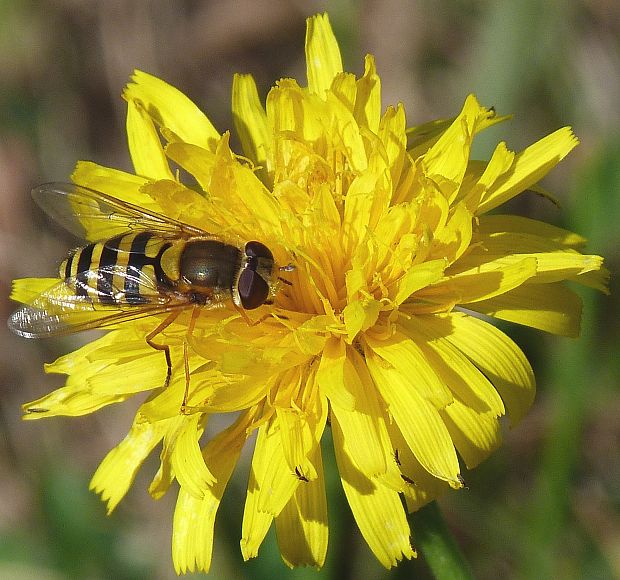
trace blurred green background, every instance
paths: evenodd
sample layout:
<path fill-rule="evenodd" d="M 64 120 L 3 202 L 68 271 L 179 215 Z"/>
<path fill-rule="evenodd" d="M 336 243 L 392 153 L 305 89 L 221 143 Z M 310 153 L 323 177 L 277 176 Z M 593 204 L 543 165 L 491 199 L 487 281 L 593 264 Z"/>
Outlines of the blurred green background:
<path fill-rule="evenodd" d="M 327 9 L 342 47 L 346 69 L 361 74 L 365 52 L 374 53 L 383 83 L 384 104 L 405 103 L 409 126 L 456 114 L 469 91 L 500 113 L 514 113 L 514 120 L 489 130 L 478 140 L 476 154 L 484 157 L 499 139 L 517 150 L 561 126 L 571 124 L 583 143 L 543 183 L 561 199 L 562 209 L 527 193 L 510 204 L 510 210 L 572 229 L 589 237 L 588 251 L 604 255 L 612 272 L 617 271 L 620 210 L 620 3 L 616 0 L 477 0 L 379 0 L 371 1 L 161 0 L 0 0 L 0 274 L 2 319 L 13 309 L 7 298 L 12 277 L 52 275 L 73 240 L 51 226 L 33 205 L 28 190 L 42 181 L 66 180 L 78 158 L 130 170 L 124 131 L 124 104 L 119 95 L 133 68 L 141 68 L 179 87 L 202 107 L 221 131 L 231 128 L 230 93 L 233 72 L 252 72 L 263 97 L 274 80 L 287 75 L 306 81 L 303 47 L 306 16 Z M 441 501 L 443 512 L 478 578 L 620 578 L 620 416 L 618 336 L 619 298 L 615 276 L 610 298 L 583 291 L 585 305 L 582 338 L 574 342 L 511 326 L 506 331 L 521 344 L 536 370 L 540 393 L 528 418 L 506 435 L 504 447 L 474 472 L 464 474 L 468 488 Z M 19 405 L 61 385 L 61 377 L 43 375 L 42 364 L 74 348 L 84 337 L 29 342 L 0 329 L 0 578 L 173 578 L 169 542 L 175 493 L 153 503 L 145 490 L 157 467 L 154 460 L 143 469 L 129 495 L 110 519 L 104 515 L 104 505 L 86 488 L 99 461 L 126 433 L 135 409 L 130 402 L 90 417 L 22 423 Z M 325 570 L 288 570 L 280 560 L 272 533 L 255 561 L 243 565 L 239 550 L 241 515 L 250 454 L 245 452 L 219 512 L 211 578 L 427 578 L 429 573 L 422 559 L 385 572 L 362 541 L 343 498 L 328 440 L 325 445 L 330 516 L 330 547 Z"/>

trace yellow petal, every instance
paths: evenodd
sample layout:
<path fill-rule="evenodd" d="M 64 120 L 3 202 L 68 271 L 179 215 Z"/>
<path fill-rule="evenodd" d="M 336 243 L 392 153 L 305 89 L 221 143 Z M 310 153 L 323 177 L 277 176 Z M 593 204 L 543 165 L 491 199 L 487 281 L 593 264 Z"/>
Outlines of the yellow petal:
<path fill-rule="evenodd" d="M 421 234 L 428 235 L 427 232 L 431 232 L 433 236 L 445 226 L 449 217 L 450 207 L 448 201 L 440 191 L 430 183 L 424 185 L 427 190 L 421 200 L 414 200 L 419 207 L 417 213 L 417 229 Z"/>
<path fill-rule="evenodd" d="M 94 190 L 99 191 L 126 202 L 142 207 L 150 208 L 154 206 L 153 202 L 140 191 L 141 187 L 148 182 L 147 178 L 128 173 L 123 171 L 98 165 L 87 161 L 78 161 L 71 176 L 72 181 Z"/>
<path fill-rule="evenodd" d="M 428 363 L 441 381 L 449 388 L 455 399 L 481 413 L 489 413 L 497 418 L 505 413 L 505 408 L 501 398 L 490 381 L 462 352 L 455 347 L 443 336 L 435 334 L 424 325 L 425 317 L 412 316 L 408 319 L 401 319 L 400 325 L 404 333 L 411 338 L 420 350 L 422 356 Z"/>
<path fill-rule="evenodd" d="M 308 424 L 308 418 L 302 415 L 295 410 L 292 410 L 276 407 L 278 419 L 280 425 L 281 441 L 282 448 L 289 471 L 309 481 L 314 481 L 317 477 L 316 467 L 309 460 L 309 456 L 312 450 L 317 447 L 319 439 L 314 438 L 311 428 Z"/>
<path fill-rule="evenodd" d="M 443 258 L 452 263 L 459 259 L 469 247 L 472 239 L 472 215 L 465 205 L 465 203 L 460 203 L 453 207 L 451 214 L 445 226 L 434 236 L 427 260 L 434 258 Z"/>
<path fill-rule="evenodd" d="M 480 219 L 480 228 L 474 239 L 474 245 L 470 254 L 459 262 L 459 267 L 465 267 L 491 259 L 495 256 L 508 256 L 515 261 L 521 256 L 531 256 L 537 258 L 537 275 L 529 282 L 536 283 L 546 283 L 568 279 L 596 289 L 603 292 L 608 292 L 609 271 L 603 267 L 603 260 L 600 256 L 580 254 L 576 249 L 585 243 L 584 239 L 570 232 L 532 220 L 527 220 L 519 232 L 519 220 L 494 220 Z M 516 230 L 496 231 L 498 226 L 505 221 L 507 227 Z M 512 216 L 487 216 L 493 218 L 509 218 Z M 518 249 L 519 254 L 513 253 Z"/>
<path fill-rule="evenodd" d="M 267 173 L 272 171 L 272 155 L 271 151 L 272 137 L 268 127 L 266 111 L 260 101 L 254 79 L 251 75 L 235 74 L 233 78 L 232 99 L 232 112 L 236 131 L 240 139 L 244 154 L 258 166 L 263 168 L 258 170 L 260 177 L 266 177 Z"/>
<path fill-rule="evenodd" d="M 274 517 L 280 513 L 293 494 L 300 482 L 295 473 L 291 471 L 282 452 L 278 421 L 272 417 L 270 421 L 261 425 L 259 429 L 251 467 L 243 518 L 241 545 L 242 554 L 245 560 L 256 556 Z"/>
<path fill-rule="evenodd" d="M 452 404 L 442 411 L 442 415 L 459 454 L 463 459 L 468 469 L 473 469 L 501 445 L 502 438 L 500 425 L 498 419 L 493 413 L 476 411 L 455 399 Z"/>
<path fill-rule="evenodd" d="M 283 218 L 277 201 L 272 194 L 248 166 L 235 163 L 230 165 L 231 174 L 224 176 L 227 180 L 227 185 L 231 188 L 231 192 L 247 209 L 248 215 L 253 217 L 255 222 L 251 227 L 255 233 L 247 239 L 262 235 L 263 239 L 281 239 Z M 220 195 L 226 193 L 219 188 Z"/>
<path fill-rule="evenodd" d="M 93 393 L 88 389 L 80 389 L 81 385 L 78 380 L 68 377 L 67 386 L 57 389 L 51 393 L 40 398 L 22 405 L 22 409 L 25 414 L 23 420 L 33 420 L 55 416 L 75 417 L 93 413 L 108 405 L 121 402 L 126 400 L 132 395 L 108 393 L 100 394 Z"/>
<path fill-rule="evenodd" d="M 81 161 L 77 163 L 71 178 L 74 183 L 111 196 L 121 201 L 126 202 L 155 213 L 162 213 L 162 209 L 147 195 L 141 191 L 142 186 L 148 182 L 148 178 L 138 176 L 121 171 L 105 167 L 89 162 Z M 79 218 L 86 230 L 85 239 L 92 241 L 98 241 L 128 232 L 125 225 L 120 226 L 113 220 L 96 220 L 86 221 L 88 218 Z"/>
<path fill-rule="evenodd" d="M 173 179 L 159 136 L 151 118 L 144 109 L 141 102 L 129 99 L 126 124 L 129 149 L 134 168 L 136 174 L 153 179 Z"/>
<path fill-rule="evenodd" d="M 429 150 L 438 140 L 441 136 L 453 123 L 456 118 L 438 119 L 413 127 L 407 129 L 408 144 L 407 142 L 408 152 L 414 160 L 416 160 L 426 154 Z"/>
<path fill-rule="evenodd" d="M 582 304 L 580 297 L 560 283 L 550 284 L 528 284 L 499 296 L 490 299 L 477 302 L 468 305 L 472 310 L 498 318 L 539 329 L 554 334 L 575 338 L 579 336 Z"/>
<path fill-rule="evenodd" d="M 208 572 L 211 564 L 213 541 L 213 528 L 220 497 L 215 496 L 210 489 L 202 500 L 181 488 L 179 491 L 173 519 L 172 548 L 173 563 L 177 574 L 193 573 L 197 570 Z"/>
<path fill-rule="evenodd" d="M 305 45 L 308 86 L 310 92 L 323 96 L 330 87 L 335 76 L 343 70 L 339 47 L 330 25 L 327 13 L 311 17 L 306 20 L 307 27 Z"/>
<path fill-rule="evenodd" d="M 181 141 L 177 141 L 168 144 L 165 150 L 168 157 L 183 168 L 195 178 L 202 189 L 207 194 L 211 194 L 211 181 L 217 158 L 214 153 L 197 145 Z"/>
<path fill-rule="evenodd" d="M 210 567 L 213 543 L 215 518 L 224 492 L 247 436 L 247 429 L 254 412 L 250 410 L 241 415 L 233 425 L 221 432 L 208 442 L 203 452 L 204 460 L 213 474 L 215 481 L 212 486 L 207 488 L 202 499 L 198 499 L 183 488 L 180 489 L 174 515 L 172 539 L 172 553 L 174 565 L 177 574 L 201 570 L 208 573 Z"/>
<path fill-rule="evenodd" d="M 433 146 L 447 129 L 454 123 L 455 118 L 449 119 L 440 119 L 431 121 L 418 126 L 412 127 L 407 130 L 408 140 L 408 149 L 411 156 L 416 159 L 427 152 L 431 146 Z M 510 119 L 511 115 L 498 116 L 493 109 L 486 109 L 484 118 L 480 119 L 475 128 L 476 133 L 481 131 L 496 124 Z"/>
<path fill-rule="evenodd" d="M 484 374 L 500 393 L 512 425 L 516 425 L 522 418 L 530 407 L 535 395 L 535 383 L 533 371 L 525 355 L 513 341 L 492 325 L 479 319 L 463 313 L 454 312 L 444 317 L 434 316 L 419 316 L 421 324 L 438 336 L 444 337 L 471 360 Z"/>
<path fill-rule="evenodd" d="M 138 470 L 156 445 L 163 437 L 168 427 L 168 421 L 153 423 L 145 422 L 139 412 L 128 434 L 120 444 L 110 451 L 97 469 L 90 483 L 90 489 L 101 495 L 102 500 L 106 501 L 108 515 L 112 511 L 124 496 L 133 482 Z"/>
<path fill-rule="evenodd" d="M 323 397 L 311 394 L 306 401 L 300 401 L 301 408 L 296 404 L 291 409 L 290 394 L 287 408 L 277 397 L 274 403 L 279 426 L 282 451 L 290 473 L 303 474 L 303 478 L 313 482 L 317 477 L 317 471 L 310 458 L 320 443 L 327 419 L 327 400 Z M 313 374 L 305 378 L 301 372 L 297 372 L 298 378 L 293 386 L 296 390 L 302 388 L 309 392 L 313 392 L 314 378 Z M 282 388 L 282 396 L 286 397 Z"/>
<path fill-rule="evenodd" d="M 459 465 L 452 441 L 435 405 L 427 401 L 419 391 L 418 385 L 407 376 L 374 353 L 374 349 L 367 349 L 366 358 L 370 372 L 381 395 L 388 405 L 388 409 L 417 459 L 429 473 L 438 478 L 447 481 L 455 488 L 461 487 L 459 480 Z"/>
<path fill-rule="evenodd" d="M 338 425 L 334 424 L 333 430 L 335 454 L 344 491 L 357 524 L 364 538 L 379 561 L 388 569 L 395 565 L 404 557 L 409 559 L 416 555 L 410 544 L 410 530 L 398 492 L 369 479 L 355 467 L 345 449 L 343 437 Z"/>
<path fill-rule="evenodd" d="M 266 434 L 261 438 L 261 430 L 258 437 L 252 463 L 252 471 L 256 474 L 259 491 L 258 500 L 258 510 L 278 515 L 295 490 L 299 482 L 296 474 L 290 468 L 285 458 L 281 443 L 279 419 L 275 418 L 271 423 L 272 427 L 267 431 L 262 431 Z"/>
<path fill-rule="evenodd" d="M 334 146 L 343 152 L 353 171 L 360 173 L 366 170 L 368 166 L 368 161 L 361 130 L 352 113 L 343 103 L 330 92 L 327 96 L 327 102 L 322 113 L 321 124 L 320 128 L 324 137 L 326 132 L 334 141 Z M 307 118 L 307 123 L 311 123 L 313 119 Z M 376 177 L 380 170 L 374 169 Z M 383 159 L 376 161 L 386 163 Z M 350 187 L 346 195 L 350 195 Z"/>
<path fill-rule="evenodd" d="M 144 185 L 140 190 L 149 195 L 162 209 L 167 217 L 198 228 L 208 232 L 222 231 L 222 224 L 212 202 L 204 196 L 174 180 L 160 180 Z"/>
<path fill-rule="evenodd" d="M 164 355 L 149 347 L 144 340 L 133 343 L 137 358 L 127 353 L 127 358 L 120 358 L 96 372 L 91 372 L 84 383 L 93 393 L 106 394 L 131 394 L 160 387 L 165 379 L 167 369 Z M 96 356 L 103 357 L 100 349 Z M 132 348 L 132 344 L 127 344 L 128 349 Z"/>
<path fill-rule="evenodd" d="M 458 188 L 466 171 L 471 145 L 476 128 L 488 115 L 487 110 L 480 106 L 472 94 L 467 98 L 460 114 L 432 147 L 424 155 L 423 164 L 426 175 L 435 181 L 447 199 L 453 202 L 458 192 Z"/>
<path fill-rule="evenodd" d="M 331 420 L 332 426 L 337 422 L 342 435 L 342 443 L 347 454 L 359 470 L 363 472 L 369 478 L 380 476 L 386 473 L 388 465 L 387 459 L 391 454 L 391 449 L 384 449 L 384 439 L 380 431 L 384 424 L 380 420 L 383 416 L 383 401 L 378 400 L 374 384 L 359 354 L 349 347 L 349 352 L 344 363 L 343 382 L 347 391 L 351 393 L 355 401 L 355 408 L 349 409 L 339 406 L 338 401 L 331 401 Z"/>
<path fill-rule="evenodd" d="M 123 329 L 110 332 L 70 353 L 62 356 L 52 363 L 46 364 L 46 372 L 53 373 L 73 374 L 77 372 L 84 371 L 84 379 L 94 373 L 84 368 L 89 364 L 98 365 L 97 373 L 102 366 L 118 360 L 124 353 L 124 345 L 130 345 L 130 356 L 137 353 L 144 354 L 144 341 L 141 328 L 136 329 L 134 324 L 126 324 Z"/>
<path fill-rule="evenodd" d="M 274 155 L 276 155 L 276 165 L 287 166 L 288 157 L 278 158 L 279 148 L 290 147 L 286 152 L 292 152 L 293 145 L 286 142 L 292 139 L 302 143 L 311 143 L 322 137 L 324 117 L 331 112 L 321 100 L 304 92 L 295 80 L 289 79 L 283 79 L 269 91 L 266 100 L 266 109 L 268 124 L 272 129 L 274 137 L 278 140 L 274 146 Z M 349 115 L 353 119 L 350 110 Z M 341 104 L 341 108 L 346 108 Z"/>
<path fill-rule="evenodd" d="M 536 258 L 536 274 L 527 282 L 533 284 L 546 284 L 570 279 L 579 282 L 581 277 L 588 273 L 598 273 L 591 278 L 601 284 L 605 278 L 605 273 L 602 269 L 603 258 L 595 255 L 585 255 L 572 251 L 549 252 L 539 253 L 510 253 L 498 256 L 491 253 L 492 249 L 487 247 L 488 251 L 480 252 L 473 252 L 459 262 L 458 267 L 468 270 L 474 268 L 482 267 L 487 262 L 501 261 L 502 264 L 515 264 L 526 258 Z"/>
<path fill-rule="evenodd" d="M 473 241 L 474 245 L 471 249 L 470 253 L 460 263 L 465 263 L 470 256 L 477 256 L 481 254 L 487 254 L 492 256 L 511 255 L 518 249 L 519 253 L 528 254 L 551 252 L 579 253 L 576 250 L 566 245 L 561 242 L 544 236 L 518 232 L 507 231 L 503 232 L 484 233 L 477 232 L 474 237 Z"/>
<path fill-rule="evenodd" d="M 375 339 L 370 332 L 366 338 L 373 351 L 379 355 L 399 374 L 403 377 L 407 377 L 407 381 L 416 392 L 427 401 L 431 402 L 437 409 L 444 407 L 452 401 L 452 395 L 443 382 L 437 376 L 436 372 L 428 362 L 420 345 L 399 330 L 394 332 L 388 339 Z"/>
<path fill-rule="evenodd" d="M 185 380 L 184 373 L 173 373 L 171 381 L 167 388 L 154 393 L 144 403 L 141 408 L 142 413 L 148 421 L 155 422 L 165 419 L 174 418 L 178 418 L 182 411 L 182 407 L 185 390 Z M 174 359 L 179 361 L 179 358 Z"/>
<path fill-rule="evenodd" d="M 245 503 L 242 527 L 241 550 L 245 561 L 256 556 L 275 515 L 279 514 L 291 497 L 299 483 L 295 473 L 291 473 L 281 449 L 281 441 L 277 426 L 277 422 L 272 419 L 260 426 L 253 456 Z M 277 506 L 270 499 L 271 494 L 276 494 Z M 279 485 L 278 489 L 273 488 Z"/>
<path fill-rule="evenodd" d="M 411 238 L 411 232 L 416 221 L 416 213 L 411 204 L 405 202 L 397 205 L 393 205 L 382 215 L 373 232 L 373 237 L 377 240 L 376 261 L 375 271 L 382 271 L 391 266 L 392 270 L 399 273 L 393 275 L 397 277 L 411 264 L 411 259 L 401 260 L 398 250 L 400 245 L 401 251 L 404 245 L 403 238 Z M 348 296 L 352 296 L 349 291 Z M 364 277 L 368 275 L 363 273 Z"/>
<path fill-rule="evenodd" d="M 207 418 L 198 412 L 193 415 L 177 417 L 173 428 L 168 431 L 165 441 L 165 446 L 170 448 L 172 467 L 181 487 L 200 500 L 204 496 L 206 489 L 215 482 L 215 478 L 205 464 L 200 448 L 199 441 L 204 431 L 204 424 Z"/>
<path fill-rule="evenodd" d="M 429 502 L 441 496 L 451 489 L 448 483 L 431 475 L 420 463 L 412 452 L 397 425 L 392 421 L 388 426 L 389 433 L 394 449 L 394 462 L 402 473 L 403 485 L 403 492 L 409 512 L 413 512 Z"/>
<path fill-rule="evenodd" d="M 334 247 L 334 242 L 340 234 L 341 218 L 339 210 L 333 195 L 327 184 L 323 184 L 323 186 L 318 188 L 315 194 L 315 199 L 316 207 L 320 208 L 320 216 L 322 225 L 326 228 L 330 241 L 330 248 L 334 253 L 331 257 L 333 262 L 337 263 L 335 258 L 340 256 L 336 252 L 339 247 Z"/>
<path fill-rule="evenodd" d="M 385 149 L 391 174 L 391 178 L 393 186 L 393 194 L 392 199 L 393 203 L 398 202 L 394 195 L 400 184 L 407 157 L 406 150 L 406 123 L 404 105 L 400 104 L 395 108 L 391 106 L 387 108 L 381 119 L 378 131 L 379 136 Z M 410 167 L 410 159 L 407 167 Z"/>
<path fill-rule="evenodd" d="M 208 209 L 215 214 L 220 225 L 218 232 L 222 230 L 222 224 L 229 224 L 235 227 L 234 233 L 249 239 L 281 236 L 281 224 L 283 220 L 277 202 L 271 193 L 247 165 L 242 165 L 233 155 L 228 145 L 227 133 L 220 141 L 215 155 L 203 148 L 179 142 L 169 144 L 166 149 L 167 155 L 195 177 L 204 191 L 208 194 L 207 199 L 211 202 Z"/>
<path fill-rule="evenodd" d="M 596 256 L 588 256 L 594 262 L 598 262 L 598 267 L 592 270 L 589 270 L 567 278 L 567 279 L 602 292 L 608 295 L 610 294 L 609 285 L 611 273 L 607 268 L 601 266 L 603 258 Z"/>
<path fill-rule="evenodd" d="M 491 187 L 483 198 L 477 209 L 477 214 L 484 213 L 504 203 L 513 197 L 535 184 L 543 177 L 577 145 L 578 141 L 569 127 L 564 127 L 545 137 L 516 155 L 512 169 L 501 178 Z"/>
<path fill-rule="evenodd" d="M 208 334 L 200 339 L 199 335 L 191 343 L 192 349 L 203 358 L 217 363 L 218 370 L 227 376 L 220 377 L 223 388 L 249 389 L 254 390 L 251 385 L 246 382 L 248 378 L 269 378 L 278 372 L 303 364 L 309 357 L 320 352 L 325 340 L 307 338 L 302 346 L 319 348 L 313 352 L 299 352 L 297 337 L 286 331 L 278 337 L 277 331 L 274 327 L 267 341 L 260 324 L 248 327 L 246 322 L 237 318 L 227 327 L 227 331 L 214 335 Z M 228 393 L 235 399 L 246 400 L 249 393 Z M 231 318 L 230 312 L 221 309 L 227 318 Z M 305 327 L 300 334 L 310 329 Z M 219 389 L 220 384 L 213 385 Z M 206 369 L 200 369 L 200 373 Z"/>
<path fill-rule="evenodd" d="M 371 277 L 373 271 L 375 271 L 374 262 L 375 255 L 371 243 L 362 243 L 356 249 L 351 259 L 350 269 L 345 272 L 345 279 L 347 294 L 347 303 L 351 303 L 357 300 L 368 298 L 368 282 Z M 359 313 L 355 312 L 356 316 Z"/>
<path fill-rule="evenodd" d="M 166 457 L 165 460 L 161 460 L 158 470 L 148 486 L 148 494 L 155 500 L 159 500 L 167 493 L 175 481 L 175 475 L 168 457 Z"/>
<path fill-rule="evenodd" d="M 354 112 L 354 115 L 359 125 L 368 128 L 374 133 L 378 133 L 381 116 L 381 83 L 380 78 L 377 73 L 373 55 L 366 55 L 365 60 L 365 69 L 364 74 L 357 82 L 357 87 Z"/>
<path fill-rule="evenodd" d="M 58 284 L 59 280 L 58 278 L 23 278 L 13 280 L 10 298 L 12 300 L 26 304 L 30 304 L 33 300 L 43 292 Z"/>
<path fill-rule="evenodd" d="M 472 214 L 475 213 L 480 201 L 486 194 L 488 190 L 497 180 L 501 176 L 510 170 L 514 161 L 515 153 L 508 150 L 504 142 L 500 142 L 495 149 L 491 158 L 487 163 L 474 161 L 470 161 L 460 189 L 457 199 L 462 199 L 467 208 Z"/>
<path fill-rule="evenodd" d="M 149 492 L 154 499 L 160 499 L 168 490 L 174 479 L 177 479 L 182 489 L 197 499 L 203 498 L 209 486 L 214 483 L 214 477 L 206 466 L 198 442 L 198 437 L 203 433 L 203 425 L 206 421 L 206 416 L 197 414 L 191 416 L 183 415 L 178 412 L 166 419 L 168 426 L 164 439 L 160 459 L 160 467 L 149 487 Z M 146 410 L 146 406 L 142 406 L 142 411 Z M 163 420 L 151 421 L 157 423 Z M 152 419 L 147 415 L 147 420 Z"/>
<path fill-rule="evenodd" d="M 514 263 L 510 263 L 500 259 L 487 262 L 478 267 L 447 277 L 443 280 L 431 285 L 417 293 L 413 298 L 436 302 L 451 302 L 459 304 L 470 304 L 500 295 L 520 286 L 535 276 L 537 263 L 535 258 L 523 258 Z"/>
<path fill-rule="evenodd" d="M 394 301 L 398 306 L 414 293 L 436 282 L 443 277 L 444 272 L 448 262 L 443 258 L 441 259 L 428 261 L 412 267 L 406 272 L 396 285 L 397 291 Z"/>
<path fill-rule="evenodd" d="M 272 514 L 258 509 L 256 493 L 254 489 L 256 481 L 251 471 L 246 498 L 242 527 L 242 534 L 240 542 L 240 548 L 244 561 L 257 557 L 259 549 L 269 529 L 274 518 Z"/>
<path fill-rule="evenodd" d="M 363 300 L 356 300 L 349 302 L 343 311 L 343 315 L 346 331 L 347 329 L 347 340 L 350 345 L 354 340 L 359 333 L 372 327 L 377 321 L 381 308 L 381 303 L 373 299 L 365 299 Z"/>
<path fill-rule="evenodd" d="M 357 176 L 350 185 L 345 200 L 345 205 L 343 221 L 343 242 L 345 251 L 352 255 L 355 249 L 366 237 L 368 230 L 373 230 L 381 217 L 387 209 L 391 195 L 391 190 L 386 173 L 378 168 L 369 168 L 369 170 Z"/>
<path fill-rule="evenodd" d="M 79 416 L 96 411 L 104 406 L 125 400 L 135 393 L 136 384 L 130 381 L 131 385 L 125 384 L 125 377 L 117 371 L 108 373 L 109 384 L 104 385 L 96 382 L 96 377 L 101 373 L 107 373 L 108 369 L 115 370 L 115 365 L 121 357 L 117 354 L 107 355 L 107 351 L 120 341 L 128 344 L 136 338 L 131 327 L 120 331 L 111 332 L 71 353 L 61 357 L 44 367 L 47 373 L 69 374 L 66 386 L 27 404 L 22 407 L 26 413 L 24 418 L 29 420 L 53 416 Z M 156 387 L 161 383 L 152 375 L 151 380 L 158 381 L 154 384 L 140 382 L 140 376 L 137 383 L 145 389 Z M 135 370 L 131 356 L 122 363 L 130 365 L 126 369 Z M 144 343 L 142 340 L 140 352 L 145 353 Z"/>
<path fill-rule="evenodd" d="M 356 94 L 357 92 L 357 79 L 355 75 L 351 73 L 341 72 L 335 76 L 330 89 L 330 92 L 336 96 L 350 111 L 354 110 Z"/>
<path fill-rule="evenodd" d="M 198 145 L 204 148 L 213 150 L 220 136 L 209 120 L 194 103 L 176 88 L 157 78 L 136 69 L 131 77 L 132 81 L 126 86 L 123 95 L 127 101 L 134 100 L 138 101 L 158 126 L 170 129 L 184 141 L 190 143 Z"/>
<path fill-rule="evenodd" d="M 74 183 L 105 194 L 122 201 L 155 213 L 162 213 L 161 209 L 151 198 L 140 191 L 141 187 L 148 182 L 148 178 L 105 167 L 89 162 L 81 161 L 77 163 L 71 178 Z M 115 220 L 89 219 L 89 216 L 80 215 L 78 219 L 85 231 L 79 235 L 89 241 L 97 241 L 106 240 L 114 236 L 127 233 L 127 225 Z"/>
<path fill-rule="evenodd" d="M 500 239 L 506 239 L 506 247 L 510 249 L 520 248 L 526 243 L 525 251 L 546 251 L 561 248 L 573 248 L 577 249 L 585 245 L 586 239 L 577 234 L 547 223 L 515 215 L 507 215 L 496 214 L 492 215 L 483 215 L 478 218 L 477 234 L 486 241 L 492 238 L 497 244 Z M 536 245 L 532 248 L 530 243 L 541 244 L 554 244 L 553 247 Z"/>
<path fill-rule="evenodd" d="M 298 566 L 312 566 L 320 568 L 324 565 L 327 550 L 328 538 L 327 504 L 320 446 L 316 446 L 311 459 L 316 468 L 318 477 L 313 481 L 301 481 L 290 500 L 276 518 L 276 528 L 279 548 L 284 562 L 291 568 Z"/>
<path fill-rule="evenodd" d="M 210 411 L 219 413 L 236 412 L 253 406 L 263 398 L 266 391 L 271 387 L 271 383 L 264 377 L 254 375 L 250 376 L 237 375 L 229 376 L 218 371 L 208 371 L 202 372 L 198 371 L 192 374 L 192 380 L 206 386 L 203 391 L 190 398 L 190 404 L 198 406 L 207 406 Z"/>
<path fill-rule="evenodd" d="M 316 375 L 316 380 L 322 394 L 327 397 L 332 405 L 336 404 L 341 408 L 351 411 L 355 408 L 355 392 L 351 389 L 351 385 L 344 380 L 345 373 L 346 353 L 346 345 L 341 339 L 332 337 L 326 343 L 322 353 L 318 369 Z"/>

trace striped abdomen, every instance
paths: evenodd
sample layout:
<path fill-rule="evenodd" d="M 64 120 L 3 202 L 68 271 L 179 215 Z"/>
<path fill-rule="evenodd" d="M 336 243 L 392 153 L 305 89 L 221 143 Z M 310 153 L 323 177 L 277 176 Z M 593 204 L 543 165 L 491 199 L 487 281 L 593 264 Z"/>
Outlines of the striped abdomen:
<path fill-rule="evenodd" d="M 77 296 L 89 297 L 93 302 L 112 305 L 119 304 L 137 305 L 149 303 L 164 290 L 170 288 L 172 284 L 162 269 L 161 260 L 164 251 L 171 246 L 170 242 L 162 239 L 149 232 L 122 234 L 104 242 L 92 243 L 73 252 L 60 266 L 60 275 Z"/>

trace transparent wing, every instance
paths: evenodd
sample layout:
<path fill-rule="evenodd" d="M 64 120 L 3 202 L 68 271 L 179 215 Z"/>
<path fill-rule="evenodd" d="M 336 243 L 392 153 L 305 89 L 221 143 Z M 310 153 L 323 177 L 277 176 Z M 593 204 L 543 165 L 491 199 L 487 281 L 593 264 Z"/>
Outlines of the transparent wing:
<path fill-rule="evenodd" d="M 111 268 L 80 273 L 75 277 L 60 281 L 34 298 L 30 303 L 22 306 L 13 313 L 7 323 L 11 330 L 22 337 L 31 338 L 66 335 L 90 329 L 103 328 L 122 322 L 171 311 L 191 305 L 190 297 L 177 293 L 165 293 L 159 292 L 155 281 L 140 271 L 128 272 L 125 268 L 111 267 Z"/>
<path fill-rule="evenodd" d="M 148 230 L 165 237 L 185 238 L 195 236 L 204 236 L 209 234 L 200 229 L 166 217 L 112 197 L 100 192 L 74 184 L 54 182 L 41 185 L 32 190 L 32 196 L 40 207 L 53 219 L 76 236 L 91 241 L 101 241 L 129 231 Z"/>
<path fill-rule="evenodd" d="M 182 302 L 163 305 L 144 305 L 125 310 L 93 310 L 89 312 L 82 310 L 53 313 L 45 308 L 41 309 L 31 305 L 24 305 L 13 313 L 8 321 L 9 328 L 16 334 L 25 338 L 42 338 L 68 335 L 87 330 L 100 329 L 105 329 L 120 323 L 165 313 L 188 307 L 188 302 Z"/>

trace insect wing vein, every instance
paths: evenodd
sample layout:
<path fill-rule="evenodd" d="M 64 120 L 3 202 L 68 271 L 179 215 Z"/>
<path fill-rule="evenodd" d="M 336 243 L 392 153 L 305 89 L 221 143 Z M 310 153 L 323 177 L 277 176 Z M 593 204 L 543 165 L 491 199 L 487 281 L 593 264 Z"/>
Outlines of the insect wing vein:
<path fill-rule="evenodd" d="M 87 278 L 75 276 L 60 281 L 34 298 L 30 303 L 22 306 L 13 313 L 8 322 L 9 328 L 18 335 L 28 338 L 36 338 L 69 334 L 89 329 L 106 327 L 116 323 L 144 317 L 186 307 L 189 301 L 185 296 L 174 293 L 165 293 L 159 292 L 155 281 L 139 270 L 131 271 L 118 267 L 109 267 L 107 271 L 102 270 L 85 272 Z M 126 288 L 141 287 L 140 302 L 129 300 Z M 78 294 L 76 290 L 80 284 L 87 287 L 88 293 Z M 122 288 L 114 282 L 117 280 L 131 282 Z M 105 302 L 105 298 L 114 297 L 114 303 Z M 146 293 L 147 287 L 153 293 Z"/>
<path fill-rule="evenodd" d="M 78 237 L 92 241 L 103 241 L 114 236 L 131 231 L 141 231 L 148 230 L 169 238 L 188 238 L 194 236 L 204 236 L 210 234 L 200 229 L 147 210 L 91 189 L 70 183 L 54 182 L 37 186 L 31 193 L 36 202 L 53 220 Z"/>

